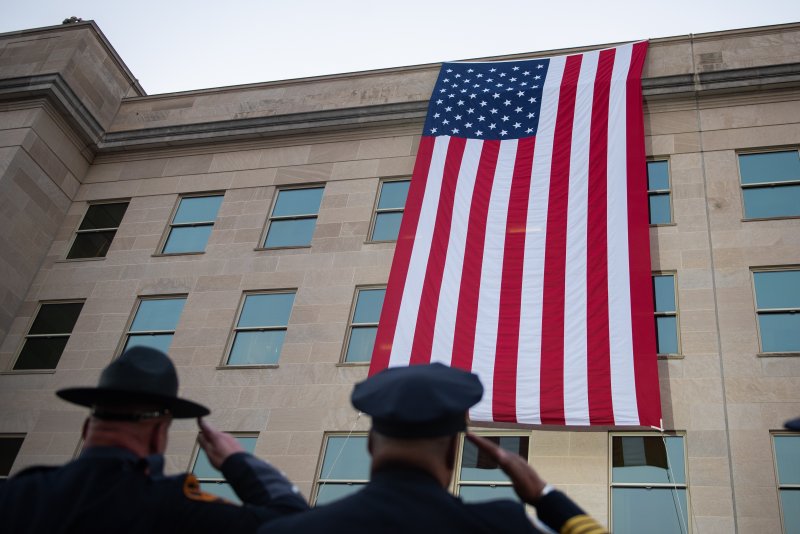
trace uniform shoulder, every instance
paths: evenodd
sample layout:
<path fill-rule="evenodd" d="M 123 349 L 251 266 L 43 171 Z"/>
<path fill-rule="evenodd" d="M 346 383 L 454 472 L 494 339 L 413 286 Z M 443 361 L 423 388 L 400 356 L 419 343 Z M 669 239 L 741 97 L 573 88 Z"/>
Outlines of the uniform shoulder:
<path fill-rule="evenodd" d="M 61 466 L 30 466 L 19 471 L 7 480 L 12 481 L 19 478 L 23 478 L 39 474 L 44 474 L 53 472 L 58 470 Z"/>

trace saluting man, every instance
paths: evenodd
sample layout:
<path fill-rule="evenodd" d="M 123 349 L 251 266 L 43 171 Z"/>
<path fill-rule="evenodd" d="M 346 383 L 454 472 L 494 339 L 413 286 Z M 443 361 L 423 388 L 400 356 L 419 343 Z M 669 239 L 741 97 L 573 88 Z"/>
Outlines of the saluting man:
<path fill-rule="evenodd" d="M 466 503 L 447 492 L 453 475 L 459 432 L 465 430 L 467 410 L 481 400 L 483 388 L 476 374 L 436 364 L 389 368 L 356 385 L 351 400 L 355 408 L 372 416 L 372 426 L 368 439 L 368 448 L 372 457 L 370 482 L 362 490 L 333 503 L 318 507 L 307 513 L 278 520 L 263 528 L 260 533 L 428 533 L 540 533 L 520 502 L 505 499 L 482 503 Z M 514 489 L 522 501 L 535 507 L 540 521 L 561 534 L 596 534 L 607 532 L 564 494 L 545 483 L 521 456 L 505 451 L 490 441 L 471 434 L 466 435 L 479 449 L 493 458 L 512 481 Z"/>
<path fill-rule="evenodd" d="M 244 504 L 240 506 L 201 491 L 194 475 L 163 476 L 162 471 L 169 427 L 173 418 L 198 418 L 209 414 L 207 407 L 178 397 L 178 380 L 176 370 L 167 355 L 155 349 L 140 346 L 129 349 L 103 371 L 97 387 L 68 388 L 57 391 L 57 395 L 68 402 L 92 408 L 83 426 L 84 449 L 79 458 L 61 467 L 34 467 L 23 470 L 0 486 L 0 524 L 4 533 L 69 533 L 253 532 L 261 525 L 278 517 L 305 511 L 309 507 L 296 488 L 275 468 L 245 452 L 233 436 L 217 430 L 200 420 L 200 444 L 214 467 L 220 469 Z"/>

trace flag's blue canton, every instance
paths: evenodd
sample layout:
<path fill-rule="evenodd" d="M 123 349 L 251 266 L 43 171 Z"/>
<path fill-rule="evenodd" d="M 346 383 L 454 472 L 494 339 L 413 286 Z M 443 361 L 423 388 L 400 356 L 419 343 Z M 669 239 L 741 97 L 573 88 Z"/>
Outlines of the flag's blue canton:
<path fill-rule="evenodd" d="M 549 59 L 486 63 L 444 63 L 432 95 L 423 134 L 431 136 L 447 135 L 466 138 L 500 140 L 535 136 L 538 124 L 542 90 L 549 63 Z"/>

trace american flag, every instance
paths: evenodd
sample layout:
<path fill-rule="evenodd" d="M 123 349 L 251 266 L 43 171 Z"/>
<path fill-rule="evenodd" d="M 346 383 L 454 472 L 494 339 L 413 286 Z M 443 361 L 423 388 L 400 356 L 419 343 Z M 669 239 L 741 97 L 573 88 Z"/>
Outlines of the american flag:
<path fill-rule="evenodd" d="M 624 425 L 661 426 L 650 266 L 641 77 L 648 42 L 574 55 L 517 61 L 444 63 L 434 88 L 414 170 L 377 333 L 370 374 L 388 367 L 439 362 L 478 373 L 486 391 L 481 402 L 470 411 L 471 421 L 543 425 Z"/>

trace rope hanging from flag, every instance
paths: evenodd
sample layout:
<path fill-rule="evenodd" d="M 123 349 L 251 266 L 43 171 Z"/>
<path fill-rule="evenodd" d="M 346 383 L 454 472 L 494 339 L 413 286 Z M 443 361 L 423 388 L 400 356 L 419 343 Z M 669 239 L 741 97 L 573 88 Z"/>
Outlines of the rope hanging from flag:
<path fill-rule="evenodd" d="M 641 80 L 647 41 L 582 54 L 519 61 L 443 63 L 431 99 L 394 256 L 371 363 L 370 375 L 388 367 L 439 362 L 477 373 L 487 392 L 469 414 L 473 421 L 560 425 L 661 425 L 650 266 Z"/>

